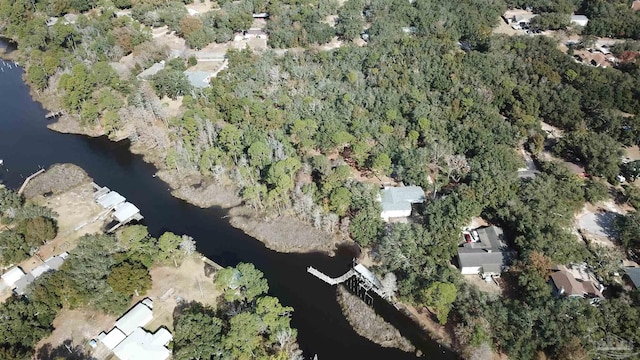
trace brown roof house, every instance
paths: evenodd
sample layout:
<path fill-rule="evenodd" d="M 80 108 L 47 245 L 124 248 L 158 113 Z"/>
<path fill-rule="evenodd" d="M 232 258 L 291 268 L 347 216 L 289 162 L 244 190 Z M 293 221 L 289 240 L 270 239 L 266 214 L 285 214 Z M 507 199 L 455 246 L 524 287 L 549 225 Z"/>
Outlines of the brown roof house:
<path fill-rule="evenodd" d="M 604 298 L 602 292 L 604 288 L 587 269 L 586 264 L 580 264 L 578 265 L 570 265 L 569 267 L 561 266 L 556 267 L 550 277 L 550 282 L 552 286 L 554 296 L 561 296 L 587 298 Z"/>

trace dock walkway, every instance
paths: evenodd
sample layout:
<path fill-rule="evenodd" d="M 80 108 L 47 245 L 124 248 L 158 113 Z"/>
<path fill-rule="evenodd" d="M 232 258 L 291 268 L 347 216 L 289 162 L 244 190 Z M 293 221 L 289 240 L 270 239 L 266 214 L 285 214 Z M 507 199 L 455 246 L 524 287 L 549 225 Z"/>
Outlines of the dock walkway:
<path fill-rule="evenodd" d="M 336 278 L 332 278 L 324 274 L 318 270 L 312 267 L 308 267 L 307 270 L 308 272 L 322 280 L 327 283 L 331 285 L 336 285 L 341 283 L 345 281 L 356 274 L 355 270 L 352 269 L 348 271 L 348 272 L 341 276 Z"/>

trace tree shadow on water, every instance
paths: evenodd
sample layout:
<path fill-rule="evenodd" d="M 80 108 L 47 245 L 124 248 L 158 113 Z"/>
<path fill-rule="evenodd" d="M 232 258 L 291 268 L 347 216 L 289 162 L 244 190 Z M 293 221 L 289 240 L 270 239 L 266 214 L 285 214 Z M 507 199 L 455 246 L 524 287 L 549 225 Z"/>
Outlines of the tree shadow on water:
<path fill-rule="evenodd" d="M 71 360 L 95 360 L 97 359 L 87 354 L 86 354 L 82 346 L 78 345 L 74 346 L 72 340 L 68 339 L 58 346 L 54 348 L 51 344 L 46 344 L 38 350 L 36 358 L 40 360 L 56 360 L 60 359 Z"/>

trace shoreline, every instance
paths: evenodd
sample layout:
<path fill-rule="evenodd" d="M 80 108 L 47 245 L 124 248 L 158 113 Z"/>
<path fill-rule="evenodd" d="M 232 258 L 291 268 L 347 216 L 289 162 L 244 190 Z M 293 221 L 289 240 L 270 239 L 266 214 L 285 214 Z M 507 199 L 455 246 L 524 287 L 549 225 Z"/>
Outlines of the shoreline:
<path fill-rule="evenodd" d="M 219 207 L 225 210 L 231 226 L 238 229 L 262 243 L 270 250 L 282 253 L 323 253 L 332 257 L 340 246 L 350 246 L 355 244 L 353 240 L 341 238 L 338 234 L 330 234 L 318 229 L 307 223 L 288 215 L 268 216 L 243 204 L 242 200 L 237 194 L 237 190 L 231 183 L 220 184 L 198 173 L 182 174 L 165 168 L 162 163 L 162 159 L 151 150 L 132 143 L 129 148 L 130 153 L 142 156 L 143 160 L 156 168 L 158 177 L 171 188 L 171 195 L 192 205 L 202 208 Z M 82 127 L 69 115 L 64 115 L 45 125 L 48 129 L 59 133 L 81 135 L 92 137 L 107 136 L 97 125 L 92 128 Z M 460 354 L 460 349 L 455 348 L 434 329 L 428 326 L 416 316 L 409 316 L 413 322 L 423 330 L 425 334 L 436 342 Z M 23 76 L 24 83 L 28 86 L 32 99 L 37 102 L 47 111 L 57 108 L 55 96 L 49 96 L 35 92 Z M 12 59 L 8 58 L 0 50 L 0 58 L 8 60 L 19 59 L 19 52 L 14 49 Z M 312 239 L 297 239 L 296 234 L 304 234 Z M 367 251 L 362 251 L 359 258 L 363 257 Z M 404 308 L 411 306 L 401 303 Z M 110 137 L 109 141 L 118 141 Z M 282 238 L 289 240 L 283 243 Z M 400 311 L 406 315 L 406 311 Z"/>

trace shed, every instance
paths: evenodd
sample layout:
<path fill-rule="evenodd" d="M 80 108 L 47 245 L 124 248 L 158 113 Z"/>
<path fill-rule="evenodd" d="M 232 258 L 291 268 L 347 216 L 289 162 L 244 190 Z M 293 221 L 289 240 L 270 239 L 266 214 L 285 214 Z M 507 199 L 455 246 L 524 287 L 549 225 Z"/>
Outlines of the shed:
<path fill-rule="evenodd" d="M 640 288 L 640 268 L 636 267 L 625 267 L 624 270 L 633 287 L 637 289 Z"/>
<path fill-rule="evenodd" d="M 152 301 L 146 297 L 145 299 L 137 304 L 119 319 L 116 322 L 114 326 L 128 336 L 138 327 L 142 327 L 149 323 L 153 319 L 152 308 Z"/>
<path fill-rule="evenodd" d="M 14 286 L 16 282 L 26 275 L 25 274 L 24 272 L 20 267 L 17 266 L 12 268 L 5 273 L 1 276 L 2 280 L 10 287 Z"/>
<path fill-rule="evenodd" d="M 172 339 L 172 335 L 164 328 L 159 329 L 155 334 L 152 334 L 139 327 L 138 327 L 125 339 L 113 349 L 114 354 L 121 360 L 136 360 L 140 359 L 149 360 L 165 360 L 171 356 L 171 351 L 166 346 Z"/>
<path fill-rule="evenodd" d="M 119 205 L 114 211 L 113 215 L 118 221 L 122 223 L 127 221 L 137 214 L 141 212 L 136 206 L 129 202 L 124 203 Z"/>
<path fill-rule="evenodd" d="M 100 340 L 108 349 L 112 350 L 126 338 L 126 336 L 122 331 L 117 328 L 114 327 L 109 333 L 103 336 L 101 336 L 105 333 L 98 337 L 102 337 Z"/>
<path fill-rule="evenodd" d="M 423 203 L 426 199 L 425 194 L 422 188 L 418 186 L 407 186 L 405 187 L 387 187 L 380 192 L 379 199 L 381 201 L 382 209 L 381 216 L 386 222 L 391 218 L 411 216 L 412 204 L 419 203 Z"/>
<path fill-rule="evenodd" d="M 98 204 L 102 206 L 104 209 L 114 207 L 122 203 L 126 200 L 123 196 L 118 193 L 114 191 L 112 191 L 108 193 L 107 194 L 100 197 L 96 200 Z"/>
<path fill-rule="evenodd" d="M 572 15 L 570 19 L 570 23 L 573 24 L 580 26 L 585 26 L 587 25 L 589 20 L 588 19 L 585 15 Z"/>

